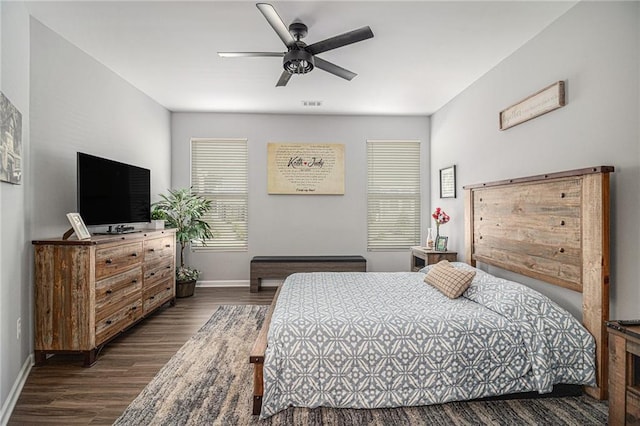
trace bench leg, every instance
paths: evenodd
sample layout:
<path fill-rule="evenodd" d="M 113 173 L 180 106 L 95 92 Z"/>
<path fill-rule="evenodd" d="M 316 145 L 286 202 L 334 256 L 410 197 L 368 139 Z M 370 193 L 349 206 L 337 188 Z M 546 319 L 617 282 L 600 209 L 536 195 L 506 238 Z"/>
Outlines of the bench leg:
<path fill-rule="evenodd" d="M 261 278 L 257 278 L 251 277 L 250 282 L 250 292 L 252 293 L 258 293 L 261 287 Z"/>

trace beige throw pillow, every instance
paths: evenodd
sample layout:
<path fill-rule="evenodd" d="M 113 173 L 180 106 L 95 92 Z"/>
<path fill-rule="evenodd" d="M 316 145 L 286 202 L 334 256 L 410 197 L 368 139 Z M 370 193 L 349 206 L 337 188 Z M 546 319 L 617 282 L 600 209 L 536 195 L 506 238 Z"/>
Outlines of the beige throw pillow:
<path fill-rule="evenodd" d="M 456 269 L 446 261 L 441 261 L 428 271 L 424 279 L 425 282 L 433 286 L 443 293 L 443 294 L 452 299 L 457 298 L 463 294 L 465 290 L 469 287 L 475 275 L 475 271 L 471 271 Z"/>

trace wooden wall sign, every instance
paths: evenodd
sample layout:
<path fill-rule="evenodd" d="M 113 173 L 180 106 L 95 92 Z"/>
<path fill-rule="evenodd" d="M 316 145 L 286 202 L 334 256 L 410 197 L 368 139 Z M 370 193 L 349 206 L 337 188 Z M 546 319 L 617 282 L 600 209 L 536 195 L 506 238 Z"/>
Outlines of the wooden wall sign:
<path fill-rule="evenodd" d="M 565 93 L 565 86 L 564 81 L 558 81 L 500 112 L 499 119 L 500 130 L 505 130 L 559 108 L 566 104 Z"/>
<path fill-rule="evenodd" d="M 268 194 L 325 195 L 344 195 L 344 144 L 300 144 L 268 143 L 267 167 L 268 181 Z"/>

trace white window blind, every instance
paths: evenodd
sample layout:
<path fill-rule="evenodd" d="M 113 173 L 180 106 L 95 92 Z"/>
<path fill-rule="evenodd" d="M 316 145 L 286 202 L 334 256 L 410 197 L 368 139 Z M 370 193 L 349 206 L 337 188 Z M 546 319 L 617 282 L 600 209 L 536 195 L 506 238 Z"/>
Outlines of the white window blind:
<path fill-rule="evenodd" d="M 194 241 L 191 246 L 196 250 L 246 251 L 248 247 L 248 153 L 247 139 L 191 139 L 191 186 L 193 192 L 212 201 L 212 210 L 203 218 L 210 224 L 214 238 L 204 241 Z"/>
<path fill-rule="evenodd" d="M 421 192 L 420 183 L 420 141 L 376 141 L 368 140 L 367 146 L 368 181 L 367 190 L 367 217 L 368 251 L 381 250 L 407 249 L 420 243 Z"/>

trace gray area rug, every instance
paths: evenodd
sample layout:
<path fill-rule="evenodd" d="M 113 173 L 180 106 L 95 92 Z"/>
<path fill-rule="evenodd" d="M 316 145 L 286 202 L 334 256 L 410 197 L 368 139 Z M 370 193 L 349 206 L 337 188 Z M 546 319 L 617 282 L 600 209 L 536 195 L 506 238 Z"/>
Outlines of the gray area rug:
<path fill-rule="evenodd" d="M 431 406 L 367 410 L 319 408 L 315 409 L 290 408 L 262 421 L 251 415 L 253 369 L 248 362 L 248 356 L 264 320 L 268 306 L 220 306 L 205 325 L 176 353 L 118 419 L 115 425 L 386 425 L 601 425 L 606 423 L 608 410 L 606 404 L 586 396 L 557 398 L 462 402 Z"/>

